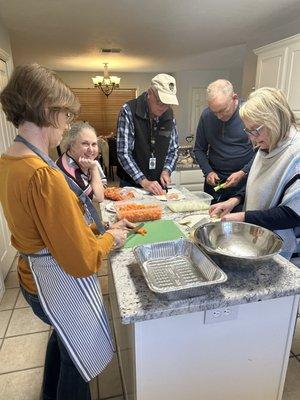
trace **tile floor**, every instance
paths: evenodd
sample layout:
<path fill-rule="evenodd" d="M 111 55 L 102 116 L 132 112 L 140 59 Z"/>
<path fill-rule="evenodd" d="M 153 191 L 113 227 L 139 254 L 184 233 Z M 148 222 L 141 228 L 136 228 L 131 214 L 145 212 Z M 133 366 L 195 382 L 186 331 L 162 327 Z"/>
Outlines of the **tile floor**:
<path fill-rule="evenodd" d="M 17 276 L 15 262 L 5 280 L 6 291 L 0 305 L 0 400 L 39 400 L 43 373 L 44 360 L 46 347 L 50 332 L 49 326 L 45 324 L 36 317 L 31 310 L 20 291 Z M 119 368 L 118 358 L 115 356 L 112 362 L 102 375 L 91 382 L 91 386 L 92 400 L 124 400 Z M 111 320 L 110 306 L 108 292 L 107 264 L 105 263 L 99 274 L 99 278 L 106 306 Z"/>
<path fill-rule="evenodd" d="M 20 292 L 14 263 L 5 281 L 7 290 L 0 304 L 0 400 L 39 400 L 43 369 L 45 350 L 50 331 L 49 327 L 38 319 L 32 312 Z M 91 383 L 92 400 L 124 400 L 117 355 L 103 374 Z M 282 400 L 300 400 L 300 317 L 297 324 L 290 357 L 284 393 Z M 107 265 L 105 264 L 99 275 L 105 302 L 111 319 L 107 279 Z"/>

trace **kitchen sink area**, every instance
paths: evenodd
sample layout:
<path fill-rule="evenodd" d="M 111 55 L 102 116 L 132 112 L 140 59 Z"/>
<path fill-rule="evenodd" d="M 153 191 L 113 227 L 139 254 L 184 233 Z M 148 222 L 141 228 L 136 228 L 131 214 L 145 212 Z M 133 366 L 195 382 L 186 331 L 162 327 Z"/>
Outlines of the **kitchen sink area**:
<path fill-rule="evenodd" d="M 171 176 L 171 182 L 177 186 L 185 186 L 189 190 L 193 192 L 196 191 L 202 191 L 204 183 L 204 177 L 202 171 L 194 158 L 193 153 L 193 146 L 194 145 L 190 144 L 179 146 L 178 156 L 178 160 L 177 164 L 176 169 Z"/>

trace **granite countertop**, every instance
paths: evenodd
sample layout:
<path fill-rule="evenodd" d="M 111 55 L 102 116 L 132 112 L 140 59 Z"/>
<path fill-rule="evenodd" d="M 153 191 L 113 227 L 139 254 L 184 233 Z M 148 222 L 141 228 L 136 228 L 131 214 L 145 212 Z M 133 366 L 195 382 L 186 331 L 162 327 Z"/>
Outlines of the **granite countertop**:
<path fill-rule="evenodd" d="M 251 271 L 247 270 L 224 269 L 228 279 L 225 283 L 212 287 L 200 296 L 178 301 L 164 301 L 159 299 L 148 287 L 131 249 L 125 249 L 111 253 L 109 258 L 121 320 L 125 324 L 177 315 L 223 307 L 283 297 L 300 293 L 300 269 L 282 257 L 277 255 L 273 261 Z M 163 215 L 163 219 L 171 219 L 177 221 L 188 213 L 174 214 L 166 206 Z M 105 201 L 101 204 L 104 220 L 114 221 L 115 213 L 105 212 L 105 206 L 109 201 Z M 183 187 L 182 191 L 188 199 L 191 193 Z M 179 226 L 183 232 L 187 232 L 187 227 Z"/>
<path fill-rule="evenodd" d="M 300 293 L 300 270 L 281 256 L 275 256 L 274 261 L 251 271 L 241 270 L 225 270 L 228 277 L 227 282 L 211 288 L 201 296 L 175 301 L 164 301 L 159 299 L 148 287 L 132 251 L 128 249 L 112 253 L 109 258 L 112 275 L 115 287 L 117 300 L 122 323 L 125 324 L 177 315 L 218 308 L 294 295 Z"/>

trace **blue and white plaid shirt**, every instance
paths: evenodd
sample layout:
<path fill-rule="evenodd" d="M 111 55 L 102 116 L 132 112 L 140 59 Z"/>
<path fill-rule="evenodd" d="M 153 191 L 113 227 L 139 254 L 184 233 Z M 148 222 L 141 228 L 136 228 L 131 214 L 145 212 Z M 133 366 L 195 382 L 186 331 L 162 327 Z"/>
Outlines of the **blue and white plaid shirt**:
<path fill-rule="evenodd" d="M 123 168 L 132 178 L 136 183 L 145 178 L 146 178 L 135 161 L 132 155 L 135 141 L 135 129 L 131 110 L 128 104 L 124 104 L 119 114 L 117 132 L 117 148 L 118 160 Z M 168 170 L 170 175 L 175 168 L 178 155 L 178 135 L 175 118 L 173 120 L 174 127 L 171 133 L 170 142 L 168 150 L 163 169 Z M 158 122 L 158 118 L 154 119 Z"/>

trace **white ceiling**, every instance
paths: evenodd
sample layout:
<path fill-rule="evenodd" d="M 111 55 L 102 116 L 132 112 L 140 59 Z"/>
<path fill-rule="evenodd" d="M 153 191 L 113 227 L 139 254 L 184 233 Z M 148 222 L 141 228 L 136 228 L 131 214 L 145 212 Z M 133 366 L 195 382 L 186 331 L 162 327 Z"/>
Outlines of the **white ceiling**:
<path fill-rule="evenodd" d="M 241 62 L 246 43 L 258 45 L 265 44 L 272 36 L 272 32 L 293 22 L 300 16 L 300 0 L 111 0 L 0 0 L 0 13 L 2 21 L 9 31 L 15 64 L 27 63 L 35 61 L 56 70 L 93 71 L 102 69 L 102 62 L 109 62 L 109 71 L 139 72 L 170 71 L 205 68 L 219 68 L 218 63 L 222 62 L 222 68 L 236 66 Z M 121 55 L 101 55 L 98 50 L 103 47 L 122 48 Z M 282 36 L 288 37 L 291 33 L 283 29 Z"/>

